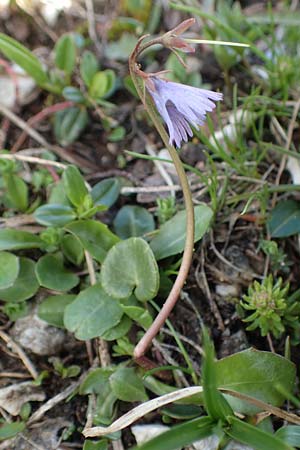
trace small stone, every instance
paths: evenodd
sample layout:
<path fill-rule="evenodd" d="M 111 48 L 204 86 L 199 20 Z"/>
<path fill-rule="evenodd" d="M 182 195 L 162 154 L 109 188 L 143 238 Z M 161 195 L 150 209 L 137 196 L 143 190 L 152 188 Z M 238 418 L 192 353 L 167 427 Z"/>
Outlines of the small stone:
<path fill-rule="evenodd" d="M 31 401 L 41 401 L 45 400 L 45 394 L 40 387 L 34 385 L 30 382 L 23 382 L 21 383 L 14 384 L 4 388 L 0 389 L 0 406 L 11 415 L 16 416 L 19 414 L 23 405 L 24 404 Z"/>
<path fill-rule="evenodd" d="M 207 438 L 197 441 L 193 443 L 193 448 L 196 450 L 217 450 L 219 447 L 220 440 L 218 436 L 216 435 L 212 435 Z"/>
<path fill-rule="evenodd" d="M 225 450 L 254 450 L 253 448 L 243 444 L 239 443 L 235 441 L 232 441 L 227 445 Z"/>
<path fill-rule="evenodd" d="M 26 104 L 27 100 L 30 96 L 36 86 L 35 82 L 32 78 L 28 76 L 20 66 L 13 64 L 11 70 L 15 73 L 16 81 L 9 75 L 4 75 L 0 76 L 0 103 L 7 107 L 11 109 L 14 107 L 17 100 L 21 105 Z M 18 89 L 16 93 L 16 82 Z"/>
<path fill-rule="evenodd" d="M 215 290 L 216 290 L 216 294 L 223 298 L 235 298 L 240 296 L 240 291 L 239 286 L 232 284 L 217 284 Z"/>
<path fill-rule="evenodd" d="M 67 429 L 72 425 L 70 421 L 63 417 L 58 417 L 54 419 L 46 419 L 29 429 L 25 430 L 14 438 L 7 440 L 7 446 L 1 444 L 1 450 L 32 450 L 36 449 L 45 450 L 63 450 L 63 446 L 60 445 L 61 439 L 61 433 L 63 429 Z"/>
<path fill-rule="evenodd" d="M 136 425 L 131 427 L 131 430 L 135 438 L 138 445 L 142 444 L 161 434 L 170 429 L 170 428 L 164 425 L 158 424 L 147 424 L 143 425 Z"/>
<path fill-rule="evenodd" d="M 249 346 L 247 338 L 245 333 L 243 329 L 240 330 L 230 335 L 229 333 L 225 332 L 223 333 L 222 338 L 222 342 L 219 351 L 219 358 L 223 358 L 230 355 L 244 350 L 248 348 L 249 348 Z"/>
<path fill-rule="evenodd" d="M 21 347 L 38 355 L 51 355 L 59 353 L 64 346 L 66 339 L 66 335 L 65 331 L 49 325 L 38 317 L 34 312 L 32 314 L 17 320 L 9 333 Z"/>

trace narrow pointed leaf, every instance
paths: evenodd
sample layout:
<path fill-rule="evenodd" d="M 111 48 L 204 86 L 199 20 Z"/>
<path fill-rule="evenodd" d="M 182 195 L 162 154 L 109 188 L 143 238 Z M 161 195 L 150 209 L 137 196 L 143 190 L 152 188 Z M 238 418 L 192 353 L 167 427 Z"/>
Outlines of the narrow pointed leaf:
<path fill-rule="evenodd" d="M 154 238 L 151 240 L 150 245 L 157 260 L 159 260 L 182 252 L 184 249 L 186 234 L 186 211 L 181 211 L 164 224 L 162 226 Z M 213 214 L 212 210 L 207 205 L 199 205 L 194 208 L 195 216 L 195 236 L 194 243 L 201 239 L 209 227 Z"/>
<path fill-rule="evenodd" d="M 276 450 L 294 450 L 292 447 L 277 437 L 260 429 L 238 419 L 233 416 L 229 418 L 230 427 L 226 428 L 226 433 L 232 438 L 244 444 L 248 445 L 252 447 L 256 450 L 265 450 L 269 449 Z"/>
<path fill-rule="evenodd" d="M 172 429 L 162 434 L 134 449 L 135 450 L 176 450 L 190 445 L 194 442 L 205 438 L 213 434 L 213 430 L 216 424 L 210 417 L 202 417 L 173 427 Z"/>
<path fill-rule="evenodd" d="M 208 335 L 207 331 L 204 328 L 203 333 L 203 339 L 205 356 L 203 360 L 202 373 L 203 395 L 204 402 L 205 408 L 208 414 L 213 418 L 217 420 L 226 420 L 228 416 L 232 415 L 233 411 L 224 397 L 217 389 L 217 371 L 215 359 L 215 353 L 213 344 Z"/>
<path fill-rule="evenodd" d="M 37 84 L 42 85 L 47 81 L 48 77 L 41 64 L 37 57 L 21 44 L 12 38 L 0 32 L 0 50 L 6 57 L 20 66 L 29 75 L 35 80 Z"/>

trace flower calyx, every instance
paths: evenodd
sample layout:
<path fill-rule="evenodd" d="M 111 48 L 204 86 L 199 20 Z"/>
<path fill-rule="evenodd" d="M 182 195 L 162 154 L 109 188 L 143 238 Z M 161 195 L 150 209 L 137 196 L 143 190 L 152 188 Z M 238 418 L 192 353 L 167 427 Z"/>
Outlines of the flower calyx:
<path fill-rule="evenodd" d="M 183 38 L 179 36 L 183 33 L 195 23 L 195 18 L 191 18 L 184 21 L 174 28 L 166 33 L 161 37 L 161 44 L 173 51 L 178 50 L 187 53 L 192 53 L 196 50 Z"/>

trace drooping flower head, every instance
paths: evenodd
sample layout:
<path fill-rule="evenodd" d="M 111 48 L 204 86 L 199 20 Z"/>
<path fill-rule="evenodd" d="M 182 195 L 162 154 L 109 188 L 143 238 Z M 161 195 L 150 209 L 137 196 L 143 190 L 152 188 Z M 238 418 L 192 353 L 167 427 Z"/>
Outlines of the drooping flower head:
<path fill-rule="evenodd" d="M 193 133 L 190 125 L 196 128 L 204 124 L 207 112 L 211 112 L 216 106 L 214 102 L 222 100 L 223 94 L 212 91 L 193 87 L 159 78 L 158 76 L 152 75 L 147 78 L 145 83 L 146 87 L 154 102 L 158 111 L 165 122 L 167 126 L 170 138 L 169 141 L 172 146 L 174 142 L 178 148 L 183 140 L 187 142 L 188 136 L 192 137 Z"/>

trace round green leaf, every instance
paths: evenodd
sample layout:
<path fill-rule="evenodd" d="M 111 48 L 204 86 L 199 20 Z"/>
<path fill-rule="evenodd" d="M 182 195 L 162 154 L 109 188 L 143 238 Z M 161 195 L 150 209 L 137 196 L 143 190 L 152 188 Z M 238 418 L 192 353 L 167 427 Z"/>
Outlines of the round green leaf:
<path fill-rule="evenodd" d="M 88 191 L 84 181 L 84 179 L 76 166 L 70 165 L 65 170 L 63 173 L 62 178 L 66 194 L 72 204 L 77 207 L 83 206 L 85 198 L 88 193 Z"/>
<path fill-rule="evenodd" d="M 81 60 L 80 67 L 80 73 L 83 80 L 86 86 L 89 87 L 95 74 L 96 74 L 99 68 L 98 60 L 97 59 L 93 53 L 87 50 L 86 49 L 83 53 Z"/>
<path fill-rule="evenodd" d="M 150 314 L 146 309 L 136 306 L 126 306 L 122 305 L 123 310 L 126 315 L 136 322 L 142 327 L 147 330 L 151 325 L 153 321 L 153 320 Z"/>
<path fill-rule="evenodd" d="M 71 295 L 65 294 L 67 295 L 55 295 L 47 297 L 39 306 L 38 311 L 38 316 L 43 320 L 50 324 L 59 328 L 64 328 L 64 313 L 65 309 L 76 297 L 75 295 Z"/>
<path fill-rule="evenodd" d="M 85 395 L 93 393 L 96 394 L 101 394 L 104 388 L 109 382 L 109 378 L 115 370 L 110 367 L 100 367 L 102 368 L 97 368 L 90 371 L 85 378 L 81 384 L 79 390 L 80 395 Z"/>
<path fill-rule="evenodd" d="M 118 197 L 120 192 L 121 187 L 120 182 L 117 178 L 108 178 L 101 181 L 94 186 L 93 187 L 90 194 L 93 200 L 94 205 L 104 205 L 109 208 L 114 204 Z"/>
<path fill-rule="evenodd" d="M 296 234 L 300 232 L 300 202 L 293 200 L 287 200 L 278 203 L 275 208 L 271 212 L 270 217 L 268 221 L 268 227 L 271 237 L 280 238 L 287 237 Z"/>
<path fill-rule="evenodd" d="M 41 247 L 42 243 L 41 238 L 29 232 L 19 230 L 7 229 L 0 229 L 0 250 L 17 250 L 37 248 Z"/>
<path fill-rule="evenodd" d="M 76 60 L 76 47 L 75 42 L 73 36 L 69 34 L 65 34 L 58 39 L 56 43 L 54 51 L 55 53 L 55 63 L 58 68 L 62 70 L 68 74 L 71 74 L 75 66 Z"/>
<path fill-rule="evenodd" d="M 72 86 L 68 86 L 63 89 L 62 94 L 66 100 L 72 101 L 76 103 L 83 103 L 85 102 L 85 98 L 82 92 L 77 88 Z"/>
<path fill-rule="evenodd" d="M 67 205 L 59 204 L 47 204 L 35 209 L 34 216 L 37 222 L 43 225 L 48 226 L 56 226 L 61 227 L 75 219 L 76 215 L 72 207 Z"/>
<path fill-rule="evenodd" d="M 97 72 L 94 76 L 89 87 L 89 95 L 94 99 L 105 98 L 109 96 L 113 92 L 115 85 L 115 78 L 116 80 L 115 74 L 112 70 L 108 69 L 106 70 Z"/>
<path fill-rule="evenodd" d="M 17 175 L 13 174 L 9 174 L 4 177 L 5 185 L 6 183 L 7 195 L 13 206 L 17 209 L 24 212 L 28 207 L 28 187 L 26 183 Z"/>
<path fill-rule="evenodd" d="M 115 244 L 119 241 L 118 237 L 110 231 L 106 225 L 98 221 L 94 220 L 78 220 L 68 224 L 65 229 L 75 235 L 80 241 L 84 249 L 91 253 L 91 254 L 98 262 L 103 262 L 108 250 Z"/>
<path fill-rule="evenodd" d="M 68 108 L 62 111 L 55 112 L 54 121 L 54 129 L 55 135 L 58 141 L 62 146 L 66 146 L 73 142 L 78 138 L 81 133 L 85 128 L 88 122 L 88 115 L 87 111 L 85 107 L 81 107 L 73 106 L 75 107 Z"/>
<path fill-rule="evenodd" d="M 145 208 L 138 206 L 128 205 L 121 208 L 118 212 L 113 222 L 115 230 L 118 236 L 124 239 L 131 237 L 135 237 L 142 236 L 154 230 L 155 229 L 155 225 L 153 217 Z"/>
<path fill-rule="evenodd" d="M 182 252 L 184 248 L 186 236 L 186 211 L 180 211 L 171 219 L 162 225 L 159 231 L 151 241 L 150 246 L 157 260 L 159 260 Z M 194 243 L 201 239 L 209 227 L 213 214 L 212 210 L 207 205 L 199 205 L 194 208 L 195 218 L 195 234 Z"/>
<path fill-rule="evenodd" d="M 0 440 L 5 440 L 10 439 L 16 436 L 18 433 L 23 431 L 26 427 L 26 426 L 25 422 L 21 422 L 18 421 L 10 423 L 5 423 L 0 426 Z"/>
<path fill-rule="evenodd" d="M 108 441 L 105 439 L 100 439 L 102 440 L 98 441 L 85 440 L 82 450 L 107 450 L 108 448 Z"/>
<path fill-rule="evenodd" d="M 300 426 L 294 425 L 286 425 L 288 426 L 283 426 L 277 430 L 275 435 L 283 441 L 288 444 L 292 446 L 299 447 L 300 445 Z"/>
<path fill-rule="evenodd" d="M 110 384 L 113 392 L 118 399 L 124 401 L 132 402 L 139 401 L 146 401 L 148 398 L 144 387 L 141 378 L 137 376 L 134 369 L 130 368 L 120 367 L 109 377 Z"/>
<path fill-rule="evenodd" d="M 114 327 L 106 331 L 102 336 L 103 339 L 109 341 L 115 340 L 120 338 L 126 335 L 130 329 L 132 325 L 132 321 L 125 315 L 124 315 L 119 323 Z"/>
<path fill-rule="evenodd" d="M 0 289 L 0 300 L 8 302 L 21 302 L 26 300 L 30 298 L 38 291 L 39 285 L 35 273 L 35 263 L 31 259 L 23 257 L 19 258 L 20 267 L 18 275 L 12 286 L 6 289 Z"/>
<path fill-rule="evenodd" d="M 69 331 L 74 332 L 77 339 L 84 340 L 90 339 L 101 336 L 105 332 L 119 323 L 123 314 L 123 311 L 118 302 L 107 294 L 103 289 L 99 283 L 82 291 L 71 304 L 67 306 L 65 310 L 64 321 L 65 326 Z"/>
<path fill-rule="evenodd" d="M 292 393 L 294 388 L 296 370 L 293 363 L 279 355 L 270 352 L 260 351 L 253 349 L 248 349 L 224 358 L 216 362 L 216 380 L 218 388 L 222 388 L 240 392 L 258 399 L 275 406 L 280 406 L 286 398 L 281 392 Z M 257 408 L 242 400 L 226 395 L 226 399 L 230 404 L 234 411 L 244 414 L 254 414 L 258 412 Z M 282 389 L 277 389 L 278 385 Z"/>
<path fill-rule="evenodd" d="M 111 142 L 118 142 L 122 140 L 125 137 L 126 133 L 126 129 L 122 126 L 118 126 L 111 131 L 108 136 L 108 140 Z"/>
<path fill-rule="evenodd" d="M 110 296 L 121 299 L 128 297 L 133 293 L 139 301 L 146 301 L 155 297 L 157 293 L 159 285 L 159 274 L 156 261 L 150 247 L 143 239 L 134 237 L 118 243 L 110 249 L 103 263 L 101 273 L 101 279 L 103 287 Z"/>
<path fill-rule="evenodd" d="M 38 261 L 35 268 L 37 278 L 41 286 L 58 291 L 67 291 L 71 289 L 76 286 L 79 282 L 79 277 L 74 274 L 66 269 L 62 263 L 61 259 L 53 255 L 49 254 L 41 257 Z"/>
<path fill-rule="evenodd" d="M 63 253 L 67 259 L 75 265 L 78 266 L 81 264 L 84 258 L 84 251 L 79 239 L 74 235 L 70 234 L 67 234 L 62 237 L 61 242 L 61 248 Z"/>
<path fill-rule="evenodd" d="M 19 262 L 19 258 L 13 254 L 4 251 L 0 253 L 0 289 L 5 289 L 11 287 L 14 283 L 18 275 L 20 267 Z"/>

